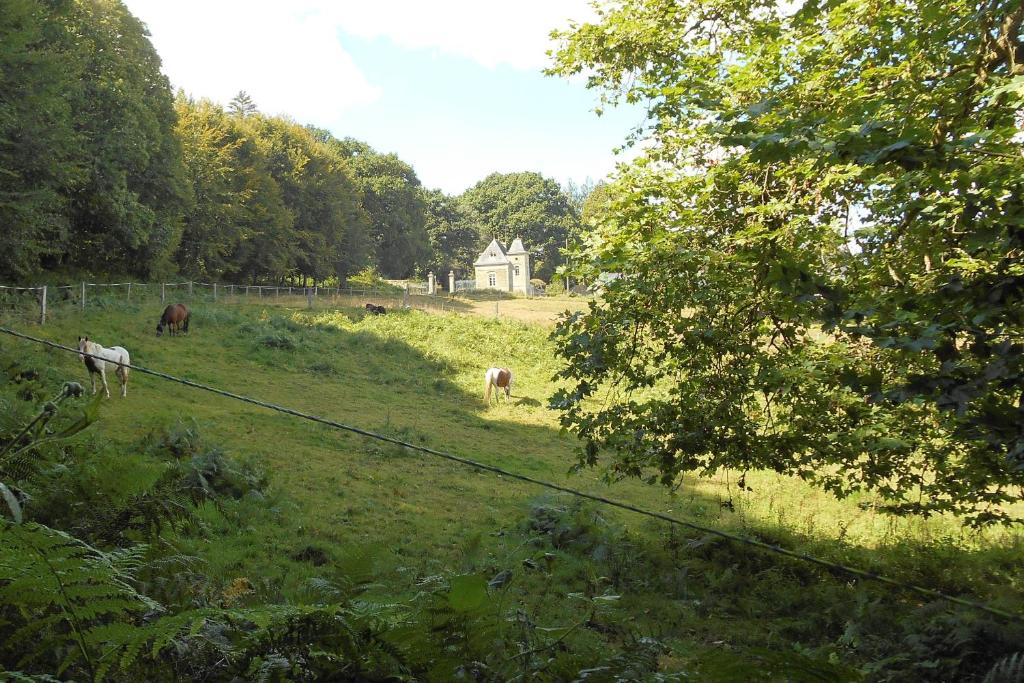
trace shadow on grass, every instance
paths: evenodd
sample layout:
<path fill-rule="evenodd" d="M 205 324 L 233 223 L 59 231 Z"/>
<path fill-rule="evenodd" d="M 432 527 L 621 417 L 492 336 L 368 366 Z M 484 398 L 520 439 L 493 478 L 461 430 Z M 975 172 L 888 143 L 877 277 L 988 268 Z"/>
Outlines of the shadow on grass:
<path fill-rule="evenodd" d="M 510 570 L 528 591 L 519 599 L 568 605 L 567 594 L 622 596 L 615 609 L 585 628 L 618 643 L 631 631 L 689 643 L 698 650 L 719 647 L 778 647 L 795 642 L 834 650 L 859 661 L 879 661 L 908 651 L 921 662 L 955 640 L 955 661 L 936 669 L 951 680 L 1005 652 L 1015 631 L 987 617 L 829 571 L 796 560 L 589 504 L 583 508 L 559 498 L 545 504 L 555 512 L 540 514 L 525 502 L 539 497 L 536 487 L 465 469 L 399 447 L 334 435 L 329 428 L 304 425 L 285 415 L 242 417 L 234 406 L 197 402 L 195 390 L 154 386 L 159 379 L 136 377 L 132 402 L 108 402 L 104 419 L 115 424 L 143 409 L 160 415 L 193 414 L 201 420 L 243 420 L 256 426 L 237 440 L 252 450 L 274 454 L 275 477 L 311 502 L 325 529 L 304 532 L 336 544 L 359 540 L 389 549 L 404 564 L 446 560 L 454 550 L 440 547 L 446 537 L 459 546 L 470 532 L 518 537 L 515 566 L 499 553 L 470 567 L 475 571 Z M 85 326 L 102 338 L 126 339 L 136 362 L 429 447 L 656 510 L 685 508 L 673 515 L 704 525 L 741 527 L 742 534 L 950 593 L 973 595 L 1013 611 L 1021 606 L 1019 547 L 964 551 L 944 542 L 908 540 L 877 550 L 824 542 L 762 519 L 740 519 L 725 525 L 719 499 L 696 492 L 669 502 L 632 483 L 609 490 L 586 476 L 566 478 L 575 443 L 553 427 L 502 420 L 482 411 L 481 398 L 448 379 L 460 369 L 451 361 L 362 325 L 367 315 L 358 309 L 343 312 L 334 326 L 249 307 L 196 311 L 201 334 L 181 345 L 155 339 L 143 311 L 96 311 L 82 320 L 61 321 L 44 329 L 47 337 L 66 342 Z M 74 355 L 18 346 L 19 353 L 70 379 L 85 372 Z M 479 355 L 506 353 L 508 341 L 499 337 L 479 343 Z M 539 399 L 518 395 L 513 407 L 541 408 Z"/>

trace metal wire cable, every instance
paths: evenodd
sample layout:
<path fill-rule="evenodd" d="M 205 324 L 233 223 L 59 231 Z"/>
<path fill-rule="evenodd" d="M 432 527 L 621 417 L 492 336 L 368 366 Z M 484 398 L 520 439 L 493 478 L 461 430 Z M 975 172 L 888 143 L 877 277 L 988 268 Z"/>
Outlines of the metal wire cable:
<path fill-rule="evenodd" d="M 815 564 L 830 570 L 874 581 L 929 597 L 975 609 L 1010 620 L 1024 622 L 1024 615 L 1009 612 L 981 603 L 949 595 L 936 590 L 901 581 L 870 571 L 848 566 L 747 537 L 734 534 L 637 507 L 633 505 L 531 477 L 446 452 L 415 444 L 343 423 L 188 380 L 130 363 L 128 367 L 132 370 L 229 398 L 322 424 L 380 441 L 386 442 L 476 468 L 642 515 L 792 558 Z M 102 357 L 80 352 L 80 350 L 35 337 L 0 326 L 1 333 L 85 357 L 108 361 Z"/>

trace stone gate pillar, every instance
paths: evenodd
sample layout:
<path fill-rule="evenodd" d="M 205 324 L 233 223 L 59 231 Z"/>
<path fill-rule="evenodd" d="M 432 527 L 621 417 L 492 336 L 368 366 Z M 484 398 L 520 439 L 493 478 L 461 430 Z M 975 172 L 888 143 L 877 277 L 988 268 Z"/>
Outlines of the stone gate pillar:
<path fill-rule="evenodd" d="M 448 276 L 449 288 L 449 294 L 454 296 L 455 290 L 455 276 L 454 271 L 450 271 Z"/>
<path fill-rule="evenodd" d="M 427 295 L 434 295 L 436 285 L 435 276 L 432 270 L 428 272 Z"/>

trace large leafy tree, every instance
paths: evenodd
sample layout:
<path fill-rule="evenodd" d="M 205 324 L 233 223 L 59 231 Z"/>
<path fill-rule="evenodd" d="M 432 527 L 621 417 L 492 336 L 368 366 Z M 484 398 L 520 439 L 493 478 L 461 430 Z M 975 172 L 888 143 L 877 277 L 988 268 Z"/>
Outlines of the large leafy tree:
<path fill-rule="evenodd" d="M 1023 5 L 1018 1 L 811 0 L 795 6 L 770 0 L 627 0 L 601 12 L 599 21 L 562 32 L 553 73 L 585 73 L 605 99 L 646 103 L 651 114 L 646 151 L 619 178 L 610 205 L 579 257 L 588 260 L 580 275 L 593 278 L 602 270 L 626 273 L 588 313 L 565 320 L 559 331 L 568 388 L 555 396 L 565 424 L 586 439 L 580 463 L 605 463 L 610 476 L 647 476 L 670 484 L 683 472 L 711 473 L 720 468 L 760 468 L 798 475 L 843 496 L 862 488 L 876 491 L 888 510 L 926 513 L 953 511 L 978 524 L 1014 519 L 1003 503 L 1018 499 L 1024 480 L 1024 305 L 1024 160 L 1020 120 L 1024 95 Z M 609 391 L 608 402 L 590 400 Z"/>
<path fill-rule="evenodd" d="M 614 197 L 614 186 L 605 182 L 601 182 L 593 187 L 581 202 L 580 215 L 582 225 L 591 225 L 600 223 L 609 211 Z"/>
<path fill-rule="evenodd" d="M 380 154 L 364 143 L 351 139 L 329 141 L 346 158 L 363 194 L 362 205 L 370 219 L 370 232 L 379 269 L 386 277 L 401 278 L 410 276 L 419 267 L 425 265 L 429 257 L 430 249 L 425 227 L 426 215 L 422 186 L 412 167 L 393 154 Z"/>
<path fill-rule="evenodd" d="M 289 120 L 276 118 L 258 119 L 260 134 L 270 145 L 269 167 L 282 190 L 284 202 L 295 218 L 296 268 L 303 278 L 308 277 L 317 282 L 335 274 L 343 278 L 362 267 L 368 255 L 369 220 L 360 203 L 362 195 L 346 162 L 336 147 L 317 139 L 313 132 Z"/>
<path fill-rule="evenodd" d="M 0 223 L 3 227 L 4 248 L 0 253 L 0 277 L 8 281 L 32 275 L 43 265 L 58 260 L 67 246 L 68 232 L 66 189 L 74 184 L 82 171 L 79 161 L 80 138 L 73 129 L 69 104 L 65 96 L 80 68 L 74 59 L 62 54 L 63 26 L 56 20 L 62 13 L 33 0 L 9 0 L 0 13 Z"/>
<path fill-rule="evenodd" d="M 532 271 L 537 278 L 549 280 L 563 260 L 561 250 L 565 247 L 567 235 L 578 227 L 578 215 L 558 183 L 535 172 L 506 173 L 493 173 L 467 190 L 460 198 L 463 205 L 478 217 L 481 237 L 485 242 L 496 237 L 508 246 L 515 237 L 520 237 L 533 256 Z"/>
<path fill-rule="evenodd" d="M 254 283 L 280 278 L 291 271 L 296 261 L 297 242 L 294 228 L 295 217 L 288 207 L 286 193 L 278 181 L 283 169 L 273 163 L 276 152 L 273 141 L 261 135 L 261 122 L 257 116 L 251 116 L 236 120 L 239 126 L 240 142 L 237 148 L 233 178 L 236 201 L 236 220 L 242 236 L 226 259 L 236 273 Z"/>
<path fill-rule="evenodd" d="M 233 268 L 228 259 L 243 238 L 240 223 L 243 200 L 237 193 L 237 167 L 238 151 L 243 142 L 240 130 L 222 108 L 208 101 L 195 102 L 179 92 L 175 102 L 177 117 L 176 131 L 182 144 L 187 179 L 193 190 L 194 204 L 185 217 L 183 233 L 176 256 L 176 262 L 183 272 L 203 276 L 221 277 L 232 273 Z"/>
<path fill-rule="evenodd" d="M 426 266 L 438 274 L 439 279 L 446 281 L 447 275 L 451 270 L 464 277 L 473 274 L 473 263 L 477 255 L 477 248 L 480 241 L 480 235 L 476 228 L 474 217 L 459 202 L 456 198 L 449 196 L 438 190 L 424 191 L 426 218 L 425 228 L 430 242 L 431 256 Z"/>
<path fill-rule="evenodd" d="M 78 133 L 83 137 L 85 178 L 72 192 L 72 229 L 75 234 L 69 249 L 72 263 L 85 268 L 114 270 L 144 275 L 167 266 L 181 236 L 182 216 L 190 202 L 178 138 L 174 135 L 175 115 L 168 79 L 160 72 L 160 60 L 142 23 L 128 12 L 122 3 L 112 0 L 85 0 L 72 3 L 67 19 L 69 50 L 83 66 L 78 85 L 67 93 Z"/>
<path fill-rule="evenodd" d="M 195 102 L 180 94 L 177 100 L 178 132 L 183 142 L 187 170 L 196 204 L 186 217 L 186 227 L 176 256 L 179 266 L 186 272 L 251 279 L 280 279 L 293 273 L 319 282 L 333 275 L 343 278 L 364 267 L 369 255 L 369 221 L 360 204 L 362 195 L 346 162 L 337 149 L 326 143 L 330 133 L 304 127 L 286 119 L 253 114 L 243 117 L 227 114 L 222 107 L 206 101 Z"/>

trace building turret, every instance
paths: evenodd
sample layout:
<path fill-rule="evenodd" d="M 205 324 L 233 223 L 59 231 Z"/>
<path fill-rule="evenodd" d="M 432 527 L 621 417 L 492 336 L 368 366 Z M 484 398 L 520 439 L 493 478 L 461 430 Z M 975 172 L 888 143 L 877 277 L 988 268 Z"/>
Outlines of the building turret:
<path fill-rule="evenodd" d="M 525 248 L 521 239 L 517 237 L 512 243 L 507 252 L 508 258 L 512 266 L 512 274 L 511 289 L 528 295 L 530 289 L 529 281 L 531 276 L 530 269 L 529 253 Z"/>

